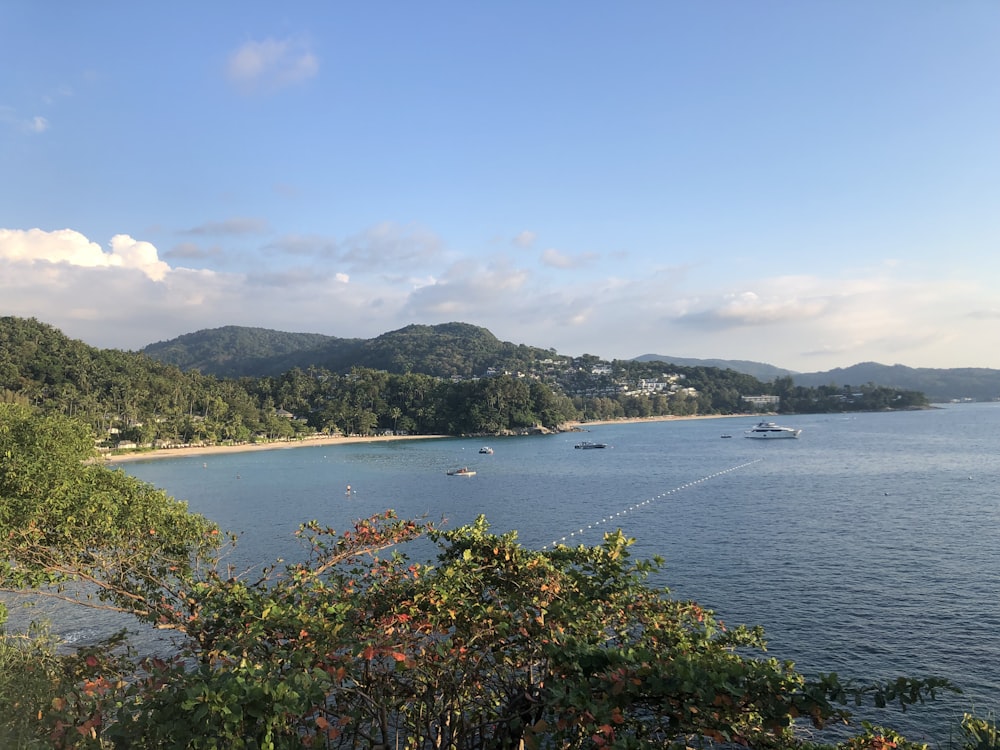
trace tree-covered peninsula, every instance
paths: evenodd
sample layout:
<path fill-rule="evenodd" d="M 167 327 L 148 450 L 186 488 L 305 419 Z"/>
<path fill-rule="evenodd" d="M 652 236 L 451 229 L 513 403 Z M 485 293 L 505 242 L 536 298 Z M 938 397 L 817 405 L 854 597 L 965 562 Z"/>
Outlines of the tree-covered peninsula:
<path fill-rule="evenodd" d="M 409 327 L 371 341 L 295 337 L 286 346 L 270 332 L 253 329 L 225 330 L 210 339 L 216 347 L 239 346 L 241 362 L 265 362 L 268 374 L 229 376 L 206 374 L 193 365 L 198 362 L 220 362 L 226 353 L 198 338 L 175 356 L 190 370 L 143 353 L 92 348 L 35 319 L 0 318 L 0 401 L 32 405 L 42 413 L 67 415 L 90 425 L 104 448 L 147 449 L 174 446 L 274 441 L 319 434 L 517 434 L 539 429 L 554 430 L 572 421 L 766 412 L 818 412 L 921 408 L 928 404 L 922 393 L 872 385 L 801 387 L 785 376 L 768 383 L 729 369 L 671 366 L 661 362 L 605 361 L 593 355 L 569 358 L 551 351 L 506 344 L 480 328 L 463 324 Z M 314 364 L 281 368 L 282 361 L 303 363 L 302 350 L 334 352 L 325 367 Z"/>

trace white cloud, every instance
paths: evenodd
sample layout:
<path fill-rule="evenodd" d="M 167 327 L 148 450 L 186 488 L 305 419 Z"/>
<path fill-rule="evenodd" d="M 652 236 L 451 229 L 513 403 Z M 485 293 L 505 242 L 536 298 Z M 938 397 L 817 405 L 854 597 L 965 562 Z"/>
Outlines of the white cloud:
<path fill-rule="evenodd" d="M 61 263 L 84 267 L 119 267 L 138 270 L 154 281 L 162 281 L 169 269 L 168 264 L 159 260 L 156 248 L 149 243 L 136 241 L 127 235 L 117 235 L 111 239 L 111 253 L 106 252 L 78 232 L 67 229 L 48 232 L 39 229 L 23 230 L 0 229 L 0 258 L 25 263 Z"/>
<path fill-rule="evenodd" d="M 334 263 L 345 266 L 351 271 L 361 274 L 375 273 L 387 278 L 401 280 L 413 277 L 413 271 L 424 272 L 428 266 L 443 261 L 444 251 L 440 238 L 434 233 L 420 227 L 403 226 L 390 222 L 383 222 L 340 241 L 327 236 L 290 234 L 277 238 L 262 247 L 268 253 L 305 259 L 312 258 L 315 262 L 327 265 Z"/>
<path fill-rule="evenodd" d="M 50 126 L 49 121 L 44 116 L 36 116 L 26 119 L 15 110 L 8 106 L 0 106 L 0 123 L 8 126 L 12 129 L 35 134 L 42 133 L 48 130 Z"/>
<path fill-rule="evenodd" d="M 267 93 L 301 83 L 313 77 L 318 73 L 319 61 L 303 41 L 294 39 L 279 40 L 268 38 L 261 41 L 248 41 L 230 55 L 227 67 L 227 76 L 244 93 L 262 92 Z"/>
<path fill-rule="evenodd" d="M 984 293 L 977 285 L 937 279 L 917 280 L 907 279 L 893 267 L 884 267 L 871 275 L 860 274 L 841 278 L 827 278 L 802 276 L 759 279 L 751 285 L 753 291 L 732 291 L 687 297 L 678 303 L 677 314 L 664 323 L 691 347 L 689 356 L 718 356 L 717 351 L 728 351 L 727 358 L 754 359 L 797 369 L 827 369 L 867 360 L 892 363 L 903 360 L 912 366 L 936 366 L 937 352 L 951 349 L 957 353 L 976 337 L 989 337 L 986 318 L 978 332 L 968 322 L 968 310 Z M 947 366 L 971 365 L 968 359 Z"/>
<path fill-rule="evenodd" d="M 553 248 L 550 248 L 543 251 L 541 255 L 541 260 L 544 265 L 555 268 L 563 269 L 567 269 L 571 268 L 575 265 L 572 257 Z"/>
<path fill-rule="evenodd" d="M 522 248 L 528 248 L 532 246 L 536 240 L 536 236 L 535 232 L 528 230 L 524 230 L 513 238 L 513 244 Z"/>
<path fill-rule="evenodd" d="M 542 252 L 541 260 L 544 265 L 554 268 L 561 269 L 569 269 L 578 268 L 594 260 L 596 256 L 591 253 L 573 255 L 550 248 Z"/>
<path fill-rule="evenodd" d="M 796 296 L 788 298 L 777 296 L 763 298 L 751 291 L 728 295 L 724 303 L 713 312 L 716 319 L 727 324 L 750 325 L 771 324 L 789 320 L 798 321 L 816 317 L 823 312 L 825 305 L 822 299 L 801 299 Z"/>
<path fill-rule="evenodd" d="M 440 262 L 443 258 L 443 248 L 441 240 L 435 233 L 420 227 L 403 226 L 390 222 L 383 222 L 344 240 L 341 258 L 353 268 L 362 271 L 376 271 L 388 276 L 398 276 L 398 270 L 420 268 L 429 263 Z"/>
<path fill-rule="evenodd" d="M 971 318 L 979 320 L 1000 320 L 1000 308 L 989 308 L 985 309 L 979 309 L 971 311 L 968 315 Z"/>
<path fill-rule="evenodd" d="M 409 280 L 410 287 L 413 289 L 418 289 L 422 287 L 429 286 L 437 283 L 437 278 L 431 274 L 427 276 L 419 277 L 411 277 Z"/>
<path fill-rule="evenodd" d="M 51 105 L 55 103 L 60 99 L 74 96 L 74 91 L 69 85 L 59 85 L 52 94 L 47 94 L 42 96 L 42 102 L 47 105 Z"/>
<path fill-rule="evenodd" d="M 39 116 L 35 116 L 24 124 L 25 129 L 33 133 L 42 133 L 49 129 L 49 122 L 45 117 Z"/>
<path fill-rule="evenodd" d="M 503 259 L 494 264 L 485 266 L 478 262 L 468 261 L 453 264 L 439 279 L 414 289 L 407 300 L 405 311 L 415 321 L 424 322 L 428 320 L 443 322 L 454 320 L 484 325 L 483 321 L 505 315 L 516 316 L 520 307 L 525 303 L 524 294 L 532 295 L 527 291 L 531 278 L 526 270 L 512 266 Z M 451 316 L 445 320 L 441 319 L 443 315 Z"/>

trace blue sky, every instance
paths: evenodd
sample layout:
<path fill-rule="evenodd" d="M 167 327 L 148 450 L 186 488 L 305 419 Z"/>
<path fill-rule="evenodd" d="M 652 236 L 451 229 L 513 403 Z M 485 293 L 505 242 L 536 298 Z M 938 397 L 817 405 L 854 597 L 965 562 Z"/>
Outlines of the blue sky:
<path fill-rule="evenodd" d="M 367 338 L 414 323 L 464 322 L 486 327 L 502 340 L 611 359 L 658 353 L 684 357 L 750 359 L 806 372 L 870 361 L 916 367 L 1000 367 L 1000 3 L 990 1 L 778 2 L 302 2 L 46 3 L 6 0 L 0 12 L 0 315 L 35 317 L 95 346 L 132 349 L 204 328 L 239 325 Z"/>

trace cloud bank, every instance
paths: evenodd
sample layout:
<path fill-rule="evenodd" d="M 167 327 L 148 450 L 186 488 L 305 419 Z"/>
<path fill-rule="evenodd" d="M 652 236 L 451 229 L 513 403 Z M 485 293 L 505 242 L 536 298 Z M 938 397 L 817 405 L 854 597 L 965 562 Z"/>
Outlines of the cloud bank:
<path fill-rule="evenodd" d="M 243 325 L 351 337 L 370 337 L 414 323 L 466 322 L 486 327 L 501 338 L 574 355 L 589 353 L 608 358 L 626 358 L 646 354 L 759 360 L 801 371 L 822 370 L 868 360 L 924 366 L 1000 366 L 1000 359 L 932 361 L 932 350 L 959 358 L 972 337 L 989 337 L 998 313 L 977 283 L 905 278 L 905 266 L 882 267 L 833 279 L 802 275 L 762 278 L 731 288 L 711 278 L 695 279 L 690 268 L 616 269 L 612 276 L 587 267 L 598 263 L 554 262 L 552 252 L 525 247 L 488 256 L 458 253 L 428 229 L 381 224 L 345 238 L 284 236 L 235 253 L 224 243 L 206 251 L 197 241 L 217 239 L 222 228 L 238 238 L 260 226 L 251 220 L 229 220 L 181 233 L 189 238 L 167 253 L 125 234 L 114 235 L 104 247 L 75 230 L 0 229 L 0 313 L 40 319 L 96 347 L 132 349 L 204 328 Z M 226 271 L 172 265 L 164 256 L 192 264 L 221 255 L 236 270 Z"/>

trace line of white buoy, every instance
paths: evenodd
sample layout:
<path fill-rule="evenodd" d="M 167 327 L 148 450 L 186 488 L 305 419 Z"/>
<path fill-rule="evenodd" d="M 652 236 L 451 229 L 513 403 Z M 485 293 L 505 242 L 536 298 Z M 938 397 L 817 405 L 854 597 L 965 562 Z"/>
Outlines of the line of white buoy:
<path fill-rule="evenodd" d="M 552 547 L 565 544 L 574 537 L 583 534 L 587 531 L 603 525 L 629 513 L 640 509 L 654 502 L 668 497 L 696 485 L 747 467 L 763 460 L 761 457 L 714 473 L 689 482 L 650 498 L 634 504 L 624 509 L 570 533 L 542 547 L 543 550 Z"/>

